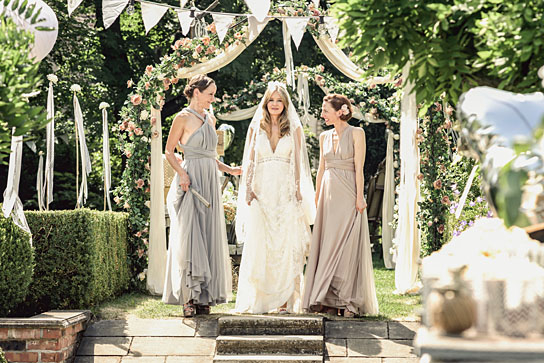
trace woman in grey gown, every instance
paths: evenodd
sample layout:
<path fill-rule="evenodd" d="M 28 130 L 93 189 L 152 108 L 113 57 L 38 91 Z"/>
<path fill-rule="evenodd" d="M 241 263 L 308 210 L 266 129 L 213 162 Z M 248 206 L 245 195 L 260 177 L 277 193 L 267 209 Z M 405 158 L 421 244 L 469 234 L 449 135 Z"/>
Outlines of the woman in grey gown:
<path fill-rule="evenodd" d="M 169 304 L 183 304 L 185 317 L 209 313 L 210 306 L 227 302 L 231 295 L 231 272 L 218 170 L 235 175 L 241 175 L 241 168 L 227 166 L 216 159 L 216 148 L 218 140 L 215 129 L 215 118 L 207 111 L 215 99 L 216 85 L 212 79 L 203 75 L 196 75 L 189 81 L 184 92 L 191 103 L 174 118 L 167 141 L 165 155 L 176 173 L 167 198 L 167 206 L 171 222 L 165 282 L 162 300 Z M 179 144 L 183 151 L 183 161 L 173 152 Z M 200 200 L 198 196 L 202 196 L 205 200 Z M 206 200 L 210 205 L 206 206 Z"/>

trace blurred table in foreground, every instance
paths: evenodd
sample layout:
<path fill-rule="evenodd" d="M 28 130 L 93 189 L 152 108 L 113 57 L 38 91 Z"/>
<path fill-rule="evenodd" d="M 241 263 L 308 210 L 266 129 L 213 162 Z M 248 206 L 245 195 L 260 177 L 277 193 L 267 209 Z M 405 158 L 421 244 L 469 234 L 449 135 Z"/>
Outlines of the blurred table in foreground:
<path fill-rule="evenodd" d="M 430 356 L 432 362 L 465 361 L 476 362 L 480 361 L 491 362 L 544 362 L 544 338 L 518 338 L 479 336 L 470 331 L 460 336 L 451 336 L 438 334 L 422 326 L 418 331 L 413 344 L 415 351 L 420 357 L 424 355 Z"/>

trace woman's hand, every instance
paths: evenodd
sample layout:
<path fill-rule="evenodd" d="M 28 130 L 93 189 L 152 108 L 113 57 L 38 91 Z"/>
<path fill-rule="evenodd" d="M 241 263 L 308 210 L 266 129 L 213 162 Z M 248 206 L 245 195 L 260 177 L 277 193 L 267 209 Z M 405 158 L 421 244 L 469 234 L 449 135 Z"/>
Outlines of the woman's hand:
<path fill-rule="evenodd" d="M 180 187 L 181 187 L 183 191 L 187 192 L 189 188 L 190 184 L 190 179 L 187 173 L 185 171 L 184 173 L 180 175 Z"/>
<path fill-rule="evenodd" d="M 238 166 L 239 167 L 230 167 L 228 171 L 227 172 L 232 175 L 241 175 L 243 171 L 242 172 L 242 167 Z"/>
<path fill-rule="evenodd" d="M 252 201 L 254 200 L 258 200 L 256 195 L 251 188 L 248 188 L 246 192 L 246 201 L 248 205 L 249 206 L 250 206 Z"/>
<path fill-rule="evenodd" d="M 296 193 L 296 198 L 298 202 L 301 202 L 302 200 L 302 196 L 299 188 L 297 188 Z"/>
<path fill-rule="evenodd" d="M 366 201 L 365 201 L 364 197 L 358 197 L 356 201 L 356 209 L 359 213 L 363 213 L 364 209 L 366 209 L 367 205 Z"/>

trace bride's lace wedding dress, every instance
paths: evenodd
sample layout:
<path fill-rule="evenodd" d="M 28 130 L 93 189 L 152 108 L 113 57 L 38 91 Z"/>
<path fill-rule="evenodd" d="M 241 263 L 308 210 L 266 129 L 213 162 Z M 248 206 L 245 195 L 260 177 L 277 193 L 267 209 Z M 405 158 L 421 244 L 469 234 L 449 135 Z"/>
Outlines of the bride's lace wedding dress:
<path fill-rule="evenodd" d="M 299 166 L 292 154 L 299 151 L 293 136 L 287 134 L 279 140 L 274 151 L 265 132 L 259 129 L 255 138 L 254 149 L 254 159 L 248 171 L 251 185 L 256 197 L 251 203 L 246 213 L 244 247 L 239 276 L 238 294 L 236 300 L 236 312 L 266 313 L 287 304 L 287 311 L 294 312 L 300 311 L 303 276 L 303 270 L 311 236 L 309 226 L 302 204 L 296 197 L 297 179 L 296 175 L 300 175 Z"/>

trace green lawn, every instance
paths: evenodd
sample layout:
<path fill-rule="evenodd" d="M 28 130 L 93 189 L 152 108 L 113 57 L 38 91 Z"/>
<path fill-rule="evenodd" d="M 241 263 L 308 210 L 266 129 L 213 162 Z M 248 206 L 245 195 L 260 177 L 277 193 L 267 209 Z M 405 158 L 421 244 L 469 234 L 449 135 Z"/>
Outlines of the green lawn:
<path fill-rule="evenodd" d="M 418 315 L 421 309 L 421 298 L 418 294 L 413 296 L 407 295 L 394 295 L 394 270 L 388 270 L 383 266 L 383 261 L 374 259 L 374 271 L 377 295 L 379 304 L 380 315 L 376 316 L 365 317 L 361 319 L 384 320 L 418 320 Z M 92 310 L 98 319 L 121 319 L 132 315 L 142 318 L 176 318 L 183 317 L 183 310 L 181 306 L 169 305 L 162 303 L 161 298 L 157 296 L 152 296 L 139 293 L 128 293 L 114 300 L 103 304 Z M 212 307 L 212 314 L 229 314 L 234 308 L 234 302 Z M 340 317 L 336 319 L 344 319 Z"/>

